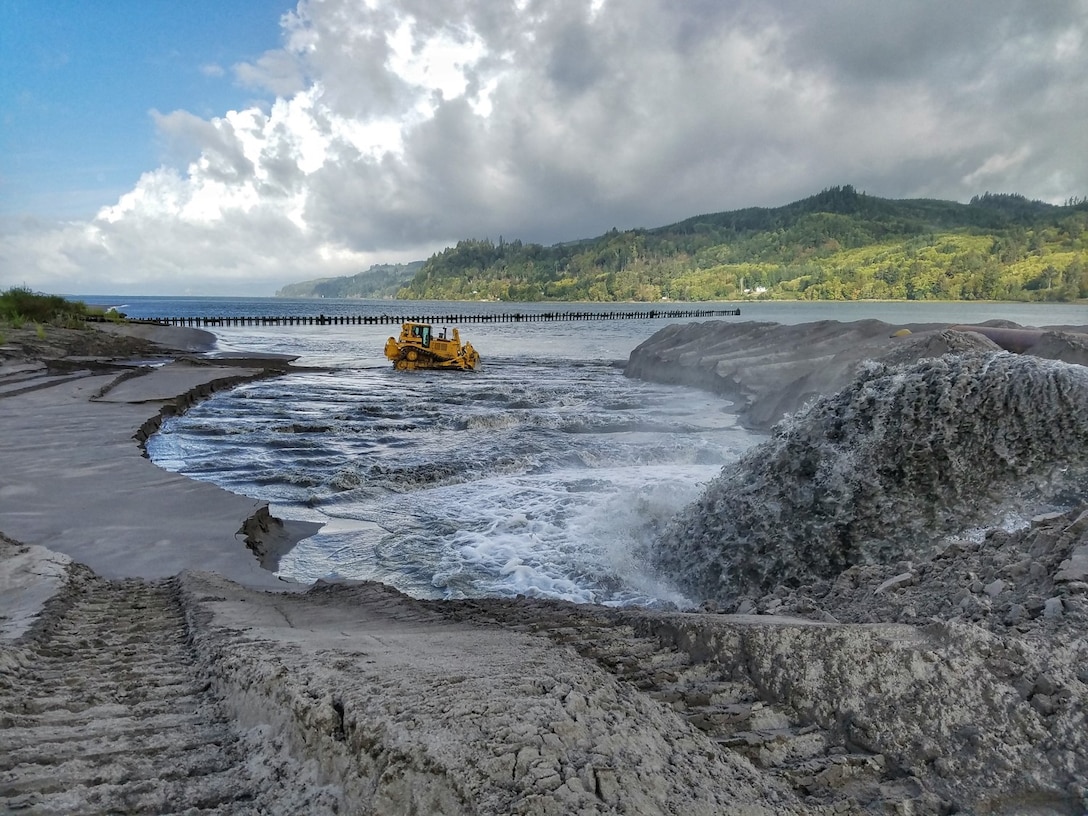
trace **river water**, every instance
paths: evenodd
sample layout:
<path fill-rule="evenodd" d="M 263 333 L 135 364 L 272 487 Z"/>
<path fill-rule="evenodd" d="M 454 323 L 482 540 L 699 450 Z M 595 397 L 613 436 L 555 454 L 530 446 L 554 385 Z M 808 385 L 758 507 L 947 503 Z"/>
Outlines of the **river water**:
<path fill-rule="evenodd" d="M 737 427 L 730 403 L 699 391 L 626 379 L 621 368 L 632 349 L 675 318 L 460 326 L 484 361 L 479 372 L 395 372 L 381 352 L 392 326 L 238 327 L 216 329 L 220 350 L 297 354 L 299 365 L 317 367 L 221 393 L 166 423 L 147 448 L 157 465 L 271 503 L 274 515 L 322 523 L 320 533 L 300 543 L 281 561 L 279 575 L 298 582 L 334 577 L 379 580 L 415 597 L 446 598 L 527 595 L 612 605 L 689 602 L 649 565 L 648 551 L 663 526 L 727 465 L 764 437 Z M 741 319 L 788 323 L 875 318 L 890 322 L 978 322 L 1001 317 L 1025 325 L 1088 325 L 1088 307 L 1063 305 L 866 303 L 743 303 Z M 94 297 L 88 303 L 117 306 L 132 317 L 180 315 L 488 313 L 511 310 L 509 304 L 396 303 L 391 301 Z M 517 304 L 517 311 L 603 310 L 607 304 Z"/>

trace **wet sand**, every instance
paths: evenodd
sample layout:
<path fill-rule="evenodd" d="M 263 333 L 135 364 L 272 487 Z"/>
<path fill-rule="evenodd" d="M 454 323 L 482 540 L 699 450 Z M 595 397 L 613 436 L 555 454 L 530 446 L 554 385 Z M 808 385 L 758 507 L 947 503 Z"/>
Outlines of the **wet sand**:
<path fill-rule="evenodd" d="M 135 362 L 76 356 L 42 369 L 26 368 L 28 361 L 17 361 L 0 368 L 0 434 L 3 440 L 3 467 L 0 476 L 0 529 L 9 538 L 46 547 L 89 566 L 102 577 L 166 578 L 188 568 L 211 570 L 252 587 L 279 587 L 281 583 L 258 563 L 245 546 L 242 528 L 265 504 L 158 468 L 145 457 L 137 439 L 155 429 L 161 415 L 181 411 L 194 400 L 255 377 L 275 375 L 286 370 L 287 360 L 179 357 Z M 317 526 L 296 524 L 289 535 L 297 540 L 313 533 Z M 183 330 L 181 340 L 192 337 Z"/>
<path fill-rule="evenodd" d="M 232 382 L 283 372 L 282 362 L 187 361 L 182 354 L 162 352 L 173 362 L 134 374 L 131 360 L 71 356 L 46 368 L 10 352 L 0 370 L 0 534 L 0 634 L 0 810 L 51 813 L 119 811 L 211 813 L 835 813 L 1074 812 L 1087 806 L 1088 768 L 1083 586 L 1076 556 L 1088 517 L 1073 513 L 1043 519 L 1002 543 L 1010 563 L 1041 540 L 1050 542 L 1045 569 L 1062 570 L 1059 610 L 1009 625 L 985 614 L 972 619 L 938 603 L 925 623 L 905 606 L 957 591 L 960 572 L 989 569 L 980 550 L 943 553 L 944 583 L 926 585 L 924 569 L 897 578 L 895 565 L 856 572 L 832 595 L 816 599 L 775 591 L 739 614 L 620 610 L 531 600 L 422 603 L 375 584 L 286 585 L 261 566 L 238 532 L 257 515 L 285 547 L 306 529 L 277 530 L 258 502 L 160 470 L 143 457 L 137 440 L 159 417 Z"/>

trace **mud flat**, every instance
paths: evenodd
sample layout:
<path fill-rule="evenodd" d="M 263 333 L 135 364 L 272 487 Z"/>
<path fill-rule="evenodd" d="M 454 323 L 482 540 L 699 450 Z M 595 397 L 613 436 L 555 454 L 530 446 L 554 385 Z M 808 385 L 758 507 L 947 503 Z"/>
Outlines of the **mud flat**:
<path fill-rule="evenodd" d="M 753 594 L 730 608 L 709 603 L 700 613 L 614 609 L 530 600 L 419 602 L 376 584 L 283 585 L 261 568 L 238 531 L 262 509 L 256 502 L 161 471 L 145 460 L 134 437 L 147 421 L 222 383 L 284 370 L 164 355 L 170 362 L 136 374 L 127 359 L 40 363 L 10 353 L 0 369 L 0 436 L 4 441 L 0 505 L 0 811 L 35 813 L 348 813 L 539 814 L 598 813 L 771 814 L 914 813 L 1072 814 L 1088 809 L 1086 593 L 1088 589 L 1088 514 L 1079 509 L 1040 515 L 1015 530 L 994 529 L 972 540 L 951 540 L 918 561 L 854 566 L 835 576 Z M 267 514 L 249 528 L 276 527 Z"/>

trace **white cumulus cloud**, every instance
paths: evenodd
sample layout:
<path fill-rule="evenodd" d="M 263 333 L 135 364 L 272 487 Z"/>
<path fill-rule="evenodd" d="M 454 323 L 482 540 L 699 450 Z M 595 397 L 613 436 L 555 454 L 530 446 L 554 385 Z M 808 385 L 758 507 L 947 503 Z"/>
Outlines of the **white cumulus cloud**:
<path fill-rule="evenodd" d="M 24 283 L 49 291 L 268 294 L 287 281 L 358 272 L 372 263 L 418 259 L 463 237 L 520 238 L 548 243 L 599 234 L 612 227 L 654 226 L 703 212 L 788 202 L 842 182 L 888 197 L 930 196 L 963 200 L 987 189 L 1055 200 L 1088 193 L 1088 56 L 1085 51 L 1088 0 L 963 0 L 892 4 L 859 0 L 791 0 L 742 2 L 642 0 L 465 0 L 455 4 L 425 0 L 304 0 L 282 20 L 283 47 L 232 69 L 237 81 L 267 101 L 207 119 L 182 110 L 152 114 L 171 161 L 144 174 L 134 188 L 83 224 L 14 221 L 0 233 L 0 286 Z"/>

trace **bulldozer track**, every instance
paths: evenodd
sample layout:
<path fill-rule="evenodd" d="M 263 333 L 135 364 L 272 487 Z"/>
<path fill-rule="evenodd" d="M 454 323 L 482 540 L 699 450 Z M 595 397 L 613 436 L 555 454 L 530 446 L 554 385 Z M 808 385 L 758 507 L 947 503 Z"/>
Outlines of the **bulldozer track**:
<path fill-rule="evenodd" d="M 506 628 L 542 636 L 568 647 L 661 704 L 672 708 L 691 726 L 707 735 L 720 749 L 742 755 L 756 767 L 784 781 L 804 800 L 846 812 L 871 811 L 918 793 L 913 782 L 887 763 L 884 756 L 850 744 L 841 735 L 806 720 L 788 706 L 767 698 L 743 670 L 693 655 L 673 637 L 669 626 L 654 626 L 646 617 L 625 615 L 622 611 L 563 604 L 518 604 L 500 600 L 463 601 L 446 612 L 453 617 L 490 621 Z"/>
<path fill-rule="evenodd" d="M 211 677 L 215 672 L 227 694 L 245 694 L 264 669 L 232 674 L 230 645 L 204 643 L 202 630 L 192 634 L 187 623 L 203 614 L 176 578 L 158 582 L 101 579 L 79 566 L 65 588 L 53 598 L 30 631 L 12 645 L 0 648 L 0 814 L 276 814 L 345 812 L 339 792 L 302 772 L 296 758 L 260 759 L 275 731 L 243 731 L 230 715 L 232 700 L 221 698 Z M 549 640 L 677 715 L 677 726 L 705 735 L 704 749 L 737 757 L 792 790 L 813 813 L 884 813 L 910 800 L 928 803 L 918 813 L 942 813 L 923 784 L 886 757 L 851 741 L 847 727 L 811 721 L 754 680 L 741 641 L 729 637 L 713 643 L 685 616 L 522 599 L 405 602 L 396 595 L 393 609 L 409 612 L 412 620 L 449 620 L 504 629 Z M 331 696 L 329 720 L 313 713 L 322 707 L 316 690 L 296 698 L 282 689 L 257 705 L 276 708 L 313 740 L 324 734 L 338 747 L 344 742 L 343 703 Z M 262 643 L 239 664 L 244 670 L 266 648 Z M 283 602 L 321 605 L 321 598 L 291 597 Z"/>
<path fill-rule="evenodd" d="M 237 731 L 223 713 L 210 681 L 203 675 L 190 641 L 183 607 L 175 582 L 109 581 L 87 574 L 52 601 L 37 625 L 13 648 L 14 669 L 0 675 L 0 812 L 40 814 L 144 813 L 229 814 L 255 813 L 256 784 L 248 776 Z"/>

